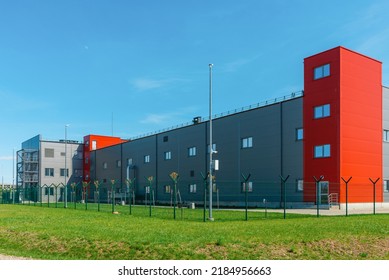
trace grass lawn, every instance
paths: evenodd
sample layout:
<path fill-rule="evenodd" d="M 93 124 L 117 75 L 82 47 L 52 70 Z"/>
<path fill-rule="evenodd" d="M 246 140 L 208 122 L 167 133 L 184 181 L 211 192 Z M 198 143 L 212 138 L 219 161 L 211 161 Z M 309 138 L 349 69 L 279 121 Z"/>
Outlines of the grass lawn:
<path fill-rule="evenodd" d="M 111 214 L 108 205 L 100 212 L 82 210 L 81 206 L 76 209 L 52 208 L 21 205 L 0 205 L 0 253 L 4 254 L 42 259 L 87 259 L 92 260 L 105 259 L 226 259 L 389 259 L 389 215 L 359 215 L 344 217 L 318 217 L 288 214 L 286 220 L 279 213 L 268 213 L 267 219 L 262 212 L 249 213 L 249 220 L 245 221 L 244 211 L 214 210 L 215 222 L 202 222 L 203 213 L 201 209 L 185 209 L 181 220 L 181 210 L 177 210 L 177 219 L 173 220 L 173 208 L 153 208 L 149 218 L 149 208 L 142 206 L 133 207 L 131 216 L 127 207 L 115 207 L 120 214 Z"/>

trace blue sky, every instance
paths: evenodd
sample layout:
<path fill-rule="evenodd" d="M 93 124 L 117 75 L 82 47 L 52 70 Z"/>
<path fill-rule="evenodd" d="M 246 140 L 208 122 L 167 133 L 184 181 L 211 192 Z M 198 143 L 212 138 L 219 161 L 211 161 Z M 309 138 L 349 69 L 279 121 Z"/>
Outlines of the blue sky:
<path fill-rule="evenodd" d="M 209 71 L 208 64 L 213 62 L 213 112 L 218 113 L 303 90 L 303 58 L 340 45 L 372 57 L 383 62 L 383 85 L 389 85 L 389 1 L 329 1 L 199 0 L 138 0 L 116 1 L 90 0 L 42 1 L 0 0 L 0 177 L 6 183 L 12 183 L 12 151 L 20 149 L 21 142 L 41 133 L 46 140 L 64 139 L 65 124 L 69 124 L 68 138 L 81 141 L 84 135 L 93 134 L 112 135 L 128 138 L 190 121 L 194 116 L 208 116 Z"/>

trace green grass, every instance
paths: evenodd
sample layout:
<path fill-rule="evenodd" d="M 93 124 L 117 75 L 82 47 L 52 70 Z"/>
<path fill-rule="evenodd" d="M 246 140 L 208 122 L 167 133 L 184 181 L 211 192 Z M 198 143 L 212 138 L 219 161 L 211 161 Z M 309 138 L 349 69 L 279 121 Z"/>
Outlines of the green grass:
<path fill-rule="evenodd" d="M 177 219 L 173 221 L 173 208 L 152 208 L 152 217 L 149 217 L 149 208 L 142 206 L 134 207 L 130 216 L 128 207 L 116 206 L 117 215 L 112 214 L 109 205 L 101 205 L 101 211 L 85 211 L 85 205 L 77 204 L 77 210 L 73 209 L 19 205 L 0 205 L 0 253 L 4 254 L 42 259 L 180 259 L 384 259 L 389 260 L 389 215 L 358 215 L 346 217 L 317 217 L 288 214 L 286 221 L 280 213 L 268 213 L 266 219 L 263 212 L 249 212 L 249 221 L 245 221 L 245 213 L 241 211 L 230 211 L 214 210 L 215 222 L 203 222 L 203 213 L 201 209 L 192 210 L 185 209 L 181 218 L 181 210 L 177 209 Z"/>

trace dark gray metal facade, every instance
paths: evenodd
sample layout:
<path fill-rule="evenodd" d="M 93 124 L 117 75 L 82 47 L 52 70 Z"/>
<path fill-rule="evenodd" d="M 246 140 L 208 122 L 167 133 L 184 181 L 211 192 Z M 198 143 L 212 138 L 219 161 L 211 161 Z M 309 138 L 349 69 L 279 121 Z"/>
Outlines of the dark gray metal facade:
<path fill-rule="evenodd" d="M 289 196 L 288 202 L 302 203 L 304 193 L 297 191 L 295 182 L 303 177 L 303 140 L 296 140 L 296 129 L 302 128 L 302 96 L 292 99 L 214 119 L 213 124 L 213 141 L 217 151 L 213 158 L 219 161 L 220 168 L 215 173 L 215 198 L 217 194 L 220 205 L 242 206 L 242 174 L 251 174 L 252 190 L 250 194 L 258 201 L 263 198 L 277 206 L 281 200 L 281 190 L 280 175 L 290 175 L 287 192 Z M 146 188 L 149 184 L 146 178 L 153 176 L 154 180 L 152 185 L 154 196 L 157 202 L 167 204 L 171 201 L 171 195 L 172 182 L 168 175 L 174 171 L 180 175 L 179 182 L 180 200 L 187 202 L 194 202 L 202 204 L 204 195 L 204 181 L 202 175 L 207 175 L 208 165 L 208 139 L 209 121 L 199 122 L 192 125 L 164 132 L 91 152 L 91 181 L 98 180 L 109 186 L 111 178 L 116 181 L 118 187 L 125 188 L 127 173 L 131 179 L 136 178 L 136 199 L 140 201 L 145 198 Z M 242 139 L 250 139 L 251 147 L 242 147 Z M 251 205 L 259 205 L 252 201 Z"/>

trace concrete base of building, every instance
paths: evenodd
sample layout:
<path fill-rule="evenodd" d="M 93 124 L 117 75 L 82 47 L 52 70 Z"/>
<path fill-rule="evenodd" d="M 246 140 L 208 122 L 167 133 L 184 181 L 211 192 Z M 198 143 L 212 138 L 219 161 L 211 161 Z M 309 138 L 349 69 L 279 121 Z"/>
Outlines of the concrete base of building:
<path fill-rule="evenodd" d="M 350 210 L 368 209 L 372 209 L 374 208 L 374 204 L 372 203 L 348 203 L 347 208 Z M 389 209 L 389 202 L 378 202 L 380 203 L 375 203 L 375 208 L 378 209 Z M 346 203 L 342 203 L 340 204 L 339 204 L 339 209 L 343 209 L 342 210 L 346 209 Z M 334 207 L 338 207 L 338 206 L 334 206 Z"/>

